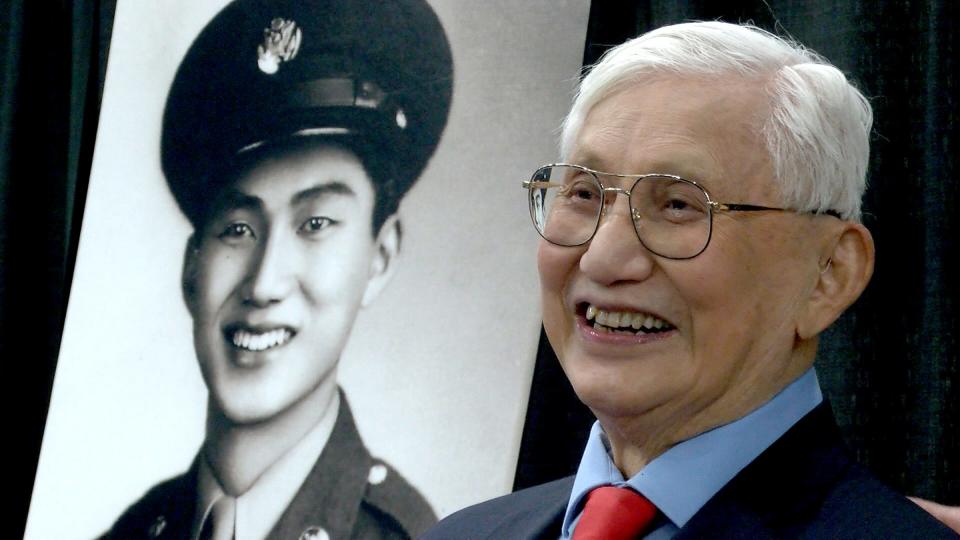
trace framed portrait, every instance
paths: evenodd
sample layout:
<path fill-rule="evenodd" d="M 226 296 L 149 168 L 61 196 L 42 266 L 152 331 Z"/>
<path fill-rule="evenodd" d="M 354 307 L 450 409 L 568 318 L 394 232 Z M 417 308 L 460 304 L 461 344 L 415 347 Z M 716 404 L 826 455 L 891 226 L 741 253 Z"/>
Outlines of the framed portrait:
<path fill-rule="evenodd" d="M 345 330 L 349 336 L 336 361 L 336 381 L 347 400 L 365 449 L 400 472 L 441 518 L 466 505 L 508 492 L 512 486 L 540 328 L 539 298 L 535 264 L 536 239 L 521 184 L 538 166 L 556 158 L 557 136 L 580 71 L 589 7 L 588 0 L 492 1 L 428 0 L 449 41 L 453 66 L 452 98 L 446 123 L 431 159 L 398 206 L 402 231 L 391 277 L 375 300 L 363 306 Z M 193 313 L 184 300 L 184 273 L 194 227 L 181 211 L 164 175 L 161 153 L 164 107 L 178 67 L 200 31 L 229 3 L 224 0 L 144 2 L 120 0 L 117 5 L 99 126 L 70 300 L 26 532 L 26 538 L 89 538 L 104 533 L 127 508 L 158 482 L 184 473 L 195 459 L 205 437 L 209 395 L 195 347 Z M 310 21 L 297 21 L 304 41 L 311 39 Z M 254 43 L 249 61 L 258 62 Z"/>

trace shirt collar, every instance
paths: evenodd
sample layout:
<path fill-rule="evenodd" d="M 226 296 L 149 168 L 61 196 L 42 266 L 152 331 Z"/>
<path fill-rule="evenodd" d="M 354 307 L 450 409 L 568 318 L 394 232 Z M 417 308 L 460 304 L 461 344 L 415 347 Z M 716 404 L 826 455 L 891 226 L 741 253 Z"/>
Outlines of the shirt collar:
<path fill-rule="evenodd" d="M 586 494 L 594 488 L 603 485 L 628 486 L 643 494 L 677 527 L 682 527 L 728 482 L 798 421 L 822 401 L 822 395 L 815 372 L 812 367 L 766 403 L 740 419 L 697 435 L 672 447 L 652 461 L 632 478 L 626 481 L 609 456 L 606 437 L 598 421 L 593 426 L 581 460 L 563 522 L 562 534 L 565 538 L 571 533 L 570 528 L 578 518 Z"/>
<path fill-rule="evenodd" d="M 240 540 L 265 538 L 291 502 L 324 448 L 332 432 L 340 404 L 338 393 L 330 408 L 320 421 L 295 445 L 267 469 L 246 492 L 236 498 L 236 522 L 235 539 Z M 198 491 L 197 506 L 194 516 L 192 538 L 196 540 L 206 516 L 214 504 L 224 493 L 205 458 L 201 456 L 199 465 L 197 487 Z"/>

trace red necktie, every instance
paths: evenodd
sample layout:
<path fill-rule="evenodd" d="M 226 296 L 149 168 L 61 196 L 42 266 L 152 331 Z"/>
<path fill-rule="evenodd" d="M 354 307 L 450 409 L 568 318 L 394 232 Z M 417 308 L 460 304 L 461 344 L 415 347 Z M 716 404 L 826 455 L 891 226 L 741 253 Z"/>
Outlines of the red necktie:
<path fill-rule="evenodd" d="M 640 536 L 652 522 L 657 512 L 656 507 L 647 499 L 631 489 L 608 486 L 594 488 L 587 496 L 586 503 L 574 531 L 573 540 L 632 540 Z"/>

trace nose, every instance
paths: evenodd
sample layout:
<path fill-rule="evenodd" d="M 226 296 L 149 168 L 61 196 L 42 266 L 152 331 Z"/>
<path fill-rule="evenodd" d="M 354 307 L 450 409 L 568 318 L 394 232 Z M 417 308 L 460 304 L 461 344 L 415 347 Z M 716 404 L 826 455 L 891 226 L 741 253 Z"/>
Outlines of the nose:
<path fill-rule="evenodd" d="M 619 282 L 644 280 L 651 274 L 654 262 L 653 255 L 639 242 L 630 214 L 629 204 L 626 196 L 621 197 L 617 195 L 613 203 L 606 207 L 597 230 L 580 259 L 580 270 L 592 280 L 603 285 L 609 285 Z"/>
<path fill-rule="evenodd" d="M 295 254 L 287 245 L 291 240 L 284 235 L 277 233 L 267 234 L 266 238 L 258 247 L 256 255 L 251 261 L 243 298 L 244 303 L 250 304 L 258 307 L 265 307 L 271 304 L 277 303 L 289 296 L 295 286 Z"/>

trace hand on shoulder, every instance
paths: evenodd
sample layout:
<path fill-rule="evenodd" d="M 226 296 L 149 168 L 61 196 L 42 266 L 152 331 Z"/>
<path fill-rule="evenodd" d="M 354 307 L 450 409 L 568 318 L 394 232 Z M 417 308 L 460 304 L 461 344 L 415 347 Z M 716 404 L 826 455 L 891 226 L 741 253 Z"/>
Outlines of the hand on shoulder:
<path fill-rule="evenodd" d="M 960 535 L 960 506 L 947 506 L 931 501 L 916 497 L 907 497 L 912 501 L 956 532 Z"/>

